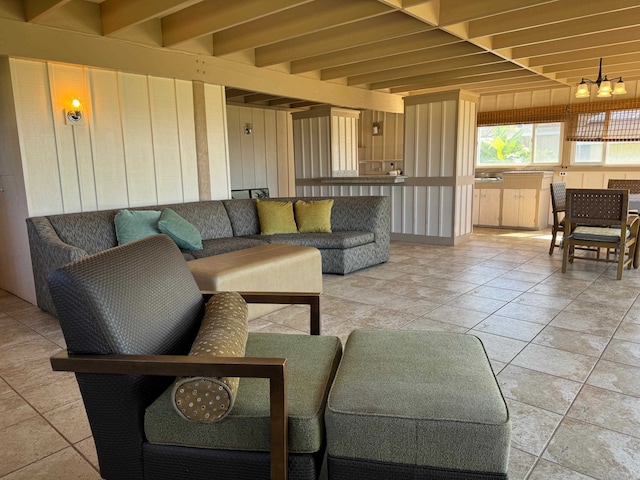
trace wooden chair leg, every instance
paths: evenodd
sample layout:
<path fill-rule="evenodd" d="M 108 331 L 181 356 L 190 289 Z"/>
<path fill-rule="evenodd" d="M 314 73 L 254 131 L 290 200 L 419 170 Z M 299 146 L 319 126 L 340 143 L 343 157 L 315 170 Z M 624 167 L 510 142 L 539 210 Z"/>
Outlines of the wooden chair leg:
<path fill-rule="evenodd" d="M 551 243 L 549 251 L 549 255 L 553 254 L 554 248 L 555 250 L 556 242 L 557 231 L 554 227 L 552 230 L 552 236 Z"/>

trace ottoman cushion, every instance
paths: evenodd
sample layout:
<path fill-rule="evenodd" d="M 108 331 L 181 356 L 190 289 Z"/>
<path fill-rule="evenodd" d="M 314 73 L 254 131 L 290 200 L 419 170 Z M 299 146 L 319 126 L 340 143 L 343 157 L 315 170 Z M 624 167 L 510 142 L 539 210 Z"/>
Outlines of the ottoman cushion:
<path fill-rule="evenodd" d="M 507 408 L 480 340 L 472 335 L 419 331 L 355 330 L 348 339 L 342 361 L 329 397 L 326 413 L 328 455 L 332 457 L 476 472 L 507 472 L 510 438 L 510 426 Z"/>

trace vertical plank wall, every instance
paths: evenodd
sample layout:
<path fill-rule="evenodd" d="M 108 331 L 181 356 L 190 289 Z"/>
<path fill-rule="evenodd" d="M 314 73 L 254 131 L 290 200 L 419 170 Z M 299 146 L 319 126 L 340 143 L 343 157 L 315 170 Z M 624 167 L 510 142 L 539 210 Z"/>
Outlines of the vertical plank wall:
<path fill-rule="evenodd" d="M 29 216 L 198 200 L 198 186 L 192 94 L 192 86 L 189 82 L 66 65 L 10 59 Z M 74 95 L 82 100 L 84 121 L 81 125 L 74 126 L 65 124 L 64 109 Z"/>
<path fill-rule="evenodd" d="M 275 197 L 293 196 L 295 183 L 291 129 L 291 116 L 287 111 L 274 109 L 254 108 L 235 105 L 227 105 L 227 116 L 231 189 L 269 188 L 270 196 Z M 252 134 L 245 134 L 245 125 L 252 125 Z"/>
<path fill-rule="evenodd" d="M 3 142 L 1 181 L 12 194 L 10 204 L 3 200 L 0 210 L 2 225 L 7 227 L 1 237 L 3 252 L 1 264 L 0 286 L 35 303 L 29 249 L 24 218 L 34 216 L 199 200 L 198 165 L 195 132 L 193 88 L 192 82 L 76 66 L 10 58 L 3 63 L 0 72 L 2 82 L 0 119 L 7 137 Z M 211 198 L 228 198 L 230 191 L 224 86 L 205 85 L 204 106 L 206 113 L 206 132 L 209 154 L 207 167 L 211 172 Z M 74 125 L 66 124 L 64 112 L 73 96 L 79 98 L 83 105 L 83 121 Z"/>

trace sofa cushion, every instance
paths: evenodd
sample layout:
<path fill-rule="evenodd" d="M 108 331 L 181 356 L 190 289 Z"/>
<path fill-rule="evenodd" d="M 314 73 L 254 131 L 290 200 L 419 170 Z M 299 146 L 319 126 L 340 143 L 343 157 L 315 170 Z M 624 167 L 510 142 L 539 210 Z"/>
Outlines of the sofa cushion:
<path fill-rule="evenodd" d="M 195 226 L 180 216 L 170 208 L 164 208 L 158 221 L 158 228 L 160 232 L 168 235 L 181 249 L 190 250 L 198 250 L 202 249 L 202 238 L 200 233 Z"/>
<path fill-rule="evenodd" d="M 316 452 L 321 448 L 324 436 L 324 409 L 328 392 L 341 356 L 341 343 L 337 337 L 263 333 L 249 333 L 245 357 L 287 358 L 289 417 L 289 450 L 295 453 L 307 453 Z M 205 424 L 186 422 L 174 411 L 169 400 L 170 388 L 148 407 L 145 414 L 145 432 L 149 443 L 168 445 L 178 445 L 235 450 L 269 451 L 269 385 L 266 379 L 242 378 L 233 409 L 224 421 Z"/>
<path fill-rule="evenodd" d="M 253 247 L 268 244 L 269 242 L 259 239 L 239 237 L 229 237 L 225 238 L 203 240 L 202 245 L 204 247 L 200 250 L 193 250 L 186 252 L 194 258 L 201 258 Z"/>
<path fill-rule="evenodd" d="M 257 209 L 255 200 L 247 199 L 235 199 L 231 200 L 222 200 L 227 212 L 233 228 L 233 235 L 237 237 L 249 235 L 255 235 L 260 233 L 260 227 Z"/>
<path fill-rule="evenodd" d="M 225 208 L 221 201 L 202 201 L 180 204 L 173 204 L 164 206 L 171 208 L 179 215 L 198 229 L 201 234 L 203 240 L 219 238 L 232 237 L 233 233 L 230 221 Z"/>
<path fill-rule="evenodd" d="M 215 295 L 206 303 L 204 315 L 189 355 L 201 357 L 239 357 L 244 356 L 248 332 L 248 307 L 243 298 L 236 292 L 222 292 Z M 179 415 L 187 420 L 206 423 L 220 421 L 229 414 L 233 406 L 239 383 L 239 377 L 182 377 L 175 380 L 171 396 L 172 404 Z"/>
<path fill-rule="evenodd" d="M 310 233 L 262 235 L 253 235 L 246 238 L 265 240 L 270 243 L 283 243 L 314 247 L 320 249 L 343 249 L 355 247 L 371 243 L 375 241 L 375 236 L 373 232 L 335 232 L 331 233 Z"/>
<path fill-rule="evenodd" d="M 143 238 L 160 233 L 158 226 L 158 221 L 161 215 L 161 211 L 155 210 L 133 210 L 123 209 L 118 212 L 114 219 L 117 240 L 119 245 L 121 245 Z"/>
<path fill-rule="evenodd" d="M 107 211 L 85 212 L 55 215 L 47 217 L 52 226 L 62 242 L 79 248 L 90 254 L 96 253 L 117 246 L 117 241 L 114 220 L 117 211 L 111 210 Z"/>
<path fill-rule="evenodd" d="M 256 200 L 256 203 L 260 225 L 260 230 L 262 235 L 267 235 L 291 233 L 297 233 L 298 231 L 295 221 L 292 201 L 287 201 L 283 202 L 277 201 L 270 201 Z"/>
<path fill-rule="evenodd" d="M 294 204 L 295 221 L 299 232 L 304 233 L 331 233 L 331 212 L 334 202 L 333 198 L 324 200 L 311 201 L 307 202 L 303 200 L 297 200 Z"/>

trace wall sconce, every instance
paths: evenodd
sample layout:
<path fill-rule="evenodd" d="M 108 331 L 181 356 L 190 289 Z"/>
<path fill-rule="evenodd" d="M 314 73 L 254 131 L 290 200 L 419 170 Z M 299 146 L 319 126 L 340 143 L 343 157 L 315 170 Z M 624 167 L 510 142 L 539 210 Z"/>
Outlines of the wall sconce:
<path fill-rule="evenodd" d="M 65 111 L 65 120 L 67 125 L 83 125 L 82 105 L 81 101 L 77 98 L 73 98 L 70 102 L 68 107 Z"/>
<path fill-rule="evenodd" d="M 248 123 L 247 122 L 244 126 L 244 132 L 246 135 L 250 135 L 252 134 L 252 130 L 253 128 L 252 124 Z"/>
<path fill-rule="evenodd" d="M 372 128 L 372 135 L 376 136 L 381 135 L 382 135 L 382 122 L 374 122 Z"/>

